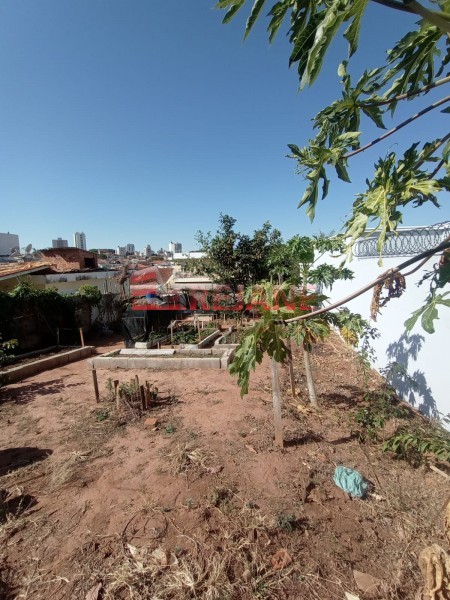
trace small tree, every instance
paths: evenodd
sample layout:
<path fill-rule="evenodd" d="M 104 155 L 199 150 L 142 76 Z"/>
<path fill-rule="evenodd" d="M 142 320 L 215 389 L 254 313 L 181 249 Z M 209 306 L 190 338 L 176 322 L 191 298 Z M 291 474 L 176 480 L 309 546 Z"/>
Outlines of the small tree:
<path fill-rule="evenodd" d="M 278 388 L 278 375 L 277 364 L 286 362 L 290 356 L 290 349 L 286 339 L 293 339 L 302 348 L 310 403 L 318 409 L 318 404 L 311 367 L 310 354 L 313 347 L 318 341 L 323 341 L 330 335 L 332 325 L 339 328 L 346 327 L 347 339 L 358 339 L 364 332 L 361 317 L 351 319 L 347 310 L 324 314 L 295 322 L 286 327 L 286 320 L 307 314 L 327 298 L 320 293 L 322 287 L 331 288 L 335 281 L 354 277 L 350 270 L 326 264 L 317 264 L 323 257 L 325 253 L 342 250 L 343 240 L 338 237 L 326 237 L 322 235 L 313 238 L 296 236 L 287 242 L 283 247 L 284 257 L 282 257 L 281 246 L 277 249 L 278 256 L 282 258 L 281 264 L 290 265 L 290 281 L 279 285 L 268 282 L 247 289 L 245 301 L 260 305 L 261 319 L 246 333 L 237 349 L 230 373 L 237 375 L 242 397 L 248 392 L 250 373 L 261 363 L 265 352 L 271 359 L 272 386 L 275 421 L 275 441 L 278 446 L 282 446 L 281 409 L 281 400 Z M 316 290 L 311 294 L 307 288 L 312 283 Z"/>
<path fill-rule="evenodd" d="M 192 262 L 188 265 L 197 271 L 201 270 L 222 284 L 228 285 L 235 294 L 240 286 L 247 286 L 269 278 L 270 274 L 268 259 L 272 249 L 281 241 L 281 233 L 272 227 L 269 222 L 265 222 L 260 229 L 255 230 L 252 237 L 236 231 L 234 227 L 237 220 L 227 215 L 220 214 L 219 227 L 216 234 L 198 232 L 196 238 L 202 251 L 206 253 L 206 258 L 200 260 L 196 267 Z"/>

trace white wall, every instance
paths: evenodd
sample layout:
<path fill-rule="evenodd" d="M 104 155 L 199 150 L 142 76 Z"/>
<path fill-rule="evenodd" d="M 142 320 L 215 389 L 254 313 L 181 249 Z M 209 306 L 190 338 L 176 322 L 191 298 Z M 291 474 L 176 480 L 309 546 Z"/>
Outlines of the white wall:
<path fill-rule="evenodd" d="M 440 259 L 434 256 L 423 268 L 406 279 L 406 290 L 400 298 L 394 298 L 382 309 L 376 323 L 371 323 L 380 331 L 380 338 L 372 343 L 377 355 L 376 368 L 381 368 L 394 361 L 404 365 L 409 375 L 417 384 L 417 390 L 413 390 L 410 385 L 397 378 L 394 383 L 401 396 L 412 405 L 428 416 L 432 416 L 438 411 L 444 414 L 450 413 L 450 394 L 447 381 L 448 355 L 448 333 L 450 329 L 450 309 L 445 307 L 439 308 L 439 320 L 435 322 L 436 333 L 427 334 L 420 325 L 420 320 L 408 336 L 405 332 L 404 321 L 423 303 L 429 289 L 426 282 L 418 288 L 416 284 L 429 269 Z M 393 267 L 406 261 L 409 257 L 384 258 L 382 267 L 378 267 L 376 258 L 356 258 L 345 266 L 354 271 L 355 277 L 354 281 L 336 282 L 331 292 L 325 292 L 333 302 L 348 295 Z M 346 305 L 353 312 L 360 313 L 365 319 L 370 319 L 370 307 L 372 296 L 372 289 Z M 334 264 L 328 257 L 327 262 Z"/>
<path fill-rule="evenodd" d="M 19 245 L 19 236 L 16 234 L 4 233 L 0 233 L 0 256 L 10 256 L 10 252 L 12 248 Z"/>

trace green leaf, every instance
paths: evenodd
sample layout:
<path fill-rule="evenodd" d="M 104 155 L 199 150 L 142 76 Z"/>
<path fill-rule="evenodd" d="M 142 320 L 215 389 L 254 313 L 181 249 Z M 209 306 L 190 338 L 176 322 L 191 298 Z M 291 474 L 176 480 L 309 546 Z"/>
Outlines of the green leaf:
<path fill-rule="evenodd" d="M 227 12 L 224 17 L 222 21 L 224 24 L 229 23 L 232 19 L 242 7 L 246 0 L 231 0 L 231 2 L 226 1 L 224 2 L 220 2 L 215 6 L 218 8 L 222 8 L 231 4 L 231 8 Z"/>
<path fill-rule="evenodd" d="M 336 165 L 335 166 L 336 172 L 339 178 L 344 181 L 347 182 L 351 182 L 350 178 L 347 171 L 344 161 L 337 161 Z"/>
<path fill-rule="evenodd" d="M 268 26 L 269 35 L 269 39 L 270 43 L 272 43 L 285 17 L 287 11 L 290 5 L 288 1 L 280 1 L 274 5 L 269 13 L 272 17 L 272 18 Z"/>
<path fill-rule="evenodd" d="M 349 44 L 349 55 L 350 57 L 355 53 L 357 49 L 362 17 L 366 8 L 368 0 L 353 0 L 351 14 L 354 18 L 347 30 L 345 31 L 344 36 L 347 40 Z"/>
<path fill-rule="evenodd" d="M 376 125 L 378 127 L 382 129 L 386 129 L 382 119 L 383 114 L 378 106 L 373 106 L 361 105 L 361 109 L 365 115 L 369 117 Z"/>
<path fill-rule="evenodd" d="M 253 7 L 246 23 L 245 31 L 244 35 L 244 39 L 246 39 L 253 27 L 266 1 L 267 0 L 255 0 Z"/>
<path fill-rule="evenodd" d="M 434 323 L 435 320 L 439 319 L 437 306 L 441 305 L 442 306 L 450 307 L 450 299 L 445 298 L 450 295 L 450 291 L 443 294 L 439 294 L 433 293 L 428 296 L 424 305 L 412 313 L 411 317 L 405 321 L 404 325 L 408 334 L 413 328 L 420 317 L 421 319 L 421 324 L 423 328 L 427 333 L 432 334 L 435 332 Z"/>
<path fill-rule="evenodd" d="M 316 79 L 321 69 L 326 52 L 333 38 L 344 20 L 346 13 L 342 8 L 343 4 L 341 0 L 332 0 L 326 9 L 317 14 L 317 19 L 320 19 L 315 28 L 315 33 L 312 46 L 309 52 L 308 58 L 305 70 L 302 77 L 300 87 L 307 85 L 311 85 Z"/>

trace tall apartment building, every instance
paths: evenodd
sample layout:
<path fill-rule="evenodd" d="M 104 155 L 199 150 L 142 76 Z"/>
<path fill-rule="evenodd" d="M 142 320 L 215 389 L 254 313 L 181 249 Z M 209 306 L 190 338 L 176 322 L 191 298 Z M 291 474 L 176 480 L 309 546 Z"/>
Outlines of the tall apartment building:
<path fill-rule="evenodd" d="M 87 249 L 86 244 L 86 237 L 84 233 L 85 232 L 75 232 L 73 236 L 74 246 L 81 249 L 85 250 Z"/>
<path fill-rule="evenodd" d="M 130 243 L 129 242 L 126 246 L 126 253 L 129 254 L 134 254 L 135 252 L 135 245 Z"/>
<path fill-rule="evenodd" d="M 181 253 L 182 251 L 182 244 L 178 242 L 174 242 L 170 241 L 169 244 L 168 248 L 169 252 L 173 254 L 176 253 Z"/>
<path fill-rule="evenodd" d="M 19 247 L 19 236 L 15 234 L 11 234 L 9 233 L 0 233 L 0 256 L 10 256 L 11 252 L 13 248 Z"/>
<path fill-rule="evenodd" d="M 148 258 L 149 257 L 153 254 L 152 253 L 151 245 L 149 244 L 144 247 L 144 248 L 142 253 L 144 257 Z"/>
<path fill-rule="evenodd" d="M 52 247 L 55 248 L 67 248 L 68 246 L 68 241 L 63 239 L 60 237 L 56 238 L 58 239 L 53 239 L 52 242 Z"/>

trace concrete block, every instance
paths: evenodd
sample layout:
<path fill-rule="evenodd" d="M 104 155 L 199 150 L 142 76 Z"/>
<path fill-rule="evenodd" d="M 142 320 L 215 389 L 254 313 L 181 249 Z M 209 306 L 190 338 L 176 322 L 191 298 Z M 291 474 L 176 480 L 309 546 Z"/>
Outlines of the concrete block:
<path fill-rule="evenodd" d="M 147 349 L 151 348 L 151 343 L 149 342 L 135 342 L 135 344 L 134 348 L 137 349 Z"/>

